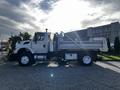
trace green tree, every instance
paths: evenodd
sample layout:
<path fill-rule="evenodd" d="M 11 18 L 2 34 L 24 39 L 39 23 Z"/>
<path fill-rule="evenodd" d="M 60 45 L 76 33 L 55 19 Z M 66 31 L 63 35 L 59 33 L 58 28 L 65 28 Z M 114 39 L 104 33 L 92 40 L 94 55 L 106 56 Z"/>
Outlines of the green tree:
<path fill-rule="evenodd" d="M 114 48 L 115 54 L 119 54 L 120 52 L 120 42 L 119 37 L 115 37 L 114 44 Z"/>
<path fill-rule="evenodd" d="M 21 41 L 22 40 L 20 36 L 11 36 L 8 41 L 10 46 L 9 51 L 7 56 L 9 60 L 10 60 L 14 59 L 12 58 L 12 54 L 15 48 L 16 43 Z"/>
<path fill-rule="evenodd" d="M 107 40 L 108 52 L 109 54 L 111 51 L 110 40 L 108 37 Z"/>
<path fill-rule="evenodd" d="M 27 32 L 21 33 L 21 31 L 19 35 L 22 39 L 23 40 L 30 40 L 31 35 Z"/>
<path fill-rule="evenodd" d="M 9 42 L 11 46 L 11 49 L 14 50 L 15 48 L 16 43 L 18 42 L 18 43 L 22 40 L 20 36 L 18 36 L 14 35 L 16 36 L 12 36 L 9 38 Z"/>

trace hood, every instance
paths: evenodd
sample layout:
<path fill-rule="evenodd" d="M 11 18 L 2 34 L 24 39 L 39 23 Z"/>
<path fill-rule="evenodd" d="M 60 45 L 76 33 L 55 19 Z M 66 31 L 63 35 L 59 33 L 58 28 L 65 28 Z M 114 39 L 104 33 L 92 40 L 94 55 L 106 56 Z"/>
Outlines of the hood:
<path fill-rule="evenodd" d="M 25 40 L 27 41 L 21 41 L 18 43 L 17 41 L 16 45 L 16 48 L 24 46 L 29 46 L 31 41 L 29 40 Z"/>

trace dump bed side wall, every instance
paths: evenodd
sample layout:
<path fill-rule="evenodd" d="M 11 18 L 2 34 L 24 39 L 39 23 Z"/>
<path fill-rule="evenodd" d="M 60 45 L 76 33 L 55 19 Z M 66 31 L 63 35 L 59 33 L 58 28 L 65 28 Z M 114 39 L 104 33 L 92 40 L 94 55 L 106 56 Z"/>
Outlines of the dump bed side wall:
<path fill-rule="evenodd" d="M 103 47 L 103 42 L 101 41 L 74 41 L 76 42 L 68 41 L 60 41 L 58 47 L 59 51 L 61 49 L 65 49 L 78 50 L 82 50 L 80 49 L 85 50 L 96 50 L 94 51 L 98 50 Z"/>

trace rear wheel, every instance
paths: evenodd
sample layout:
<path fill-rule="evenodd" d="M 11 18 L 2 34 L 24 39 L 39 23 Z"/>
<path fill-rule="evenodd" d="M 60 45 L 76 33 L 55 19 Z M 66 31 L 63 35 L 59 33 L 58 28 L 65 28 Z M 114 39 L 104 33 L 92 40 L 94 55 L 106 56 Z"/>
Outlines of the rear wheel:
<path fill-rule="evenodd" d="M 82 64 L 87 66 L 92 64 L 93 62 L 92 57 L 89 55 L 84 55 L 82 58 Z"/>
<path fill-rule="evenodd" d="M 21 53 L 19 56 L 19 65 L 24 66 L 26 66 L 34 64 L 35 62 L 33 58 L 33 55 L 30 53 Z"/>

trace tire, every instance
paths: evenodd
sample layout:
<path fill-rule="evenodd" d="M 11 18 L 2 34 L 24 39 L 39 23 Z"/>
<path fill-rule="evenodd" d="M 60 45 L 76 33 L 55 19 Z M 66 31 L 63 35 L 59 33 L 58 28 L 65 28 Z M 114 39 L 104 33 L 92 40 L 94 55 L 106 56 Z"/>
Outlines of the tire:
<path fill-rule="evenodd" d="M 88 66 L 92 65 L 93 61 L 92 56 L 90 55 L 84 55 L 82 58 L 81 63 L 82 61 L 82 65 Z"/>
<path fill-rule="evenodd" d="M 19 56 L 19 65 L 22 66 L 27 66 L 31 65 L 35 63 L 33 56 L 31 53 L 26 53 L 28 52 L 24 53 L 21 53 Z"/>

